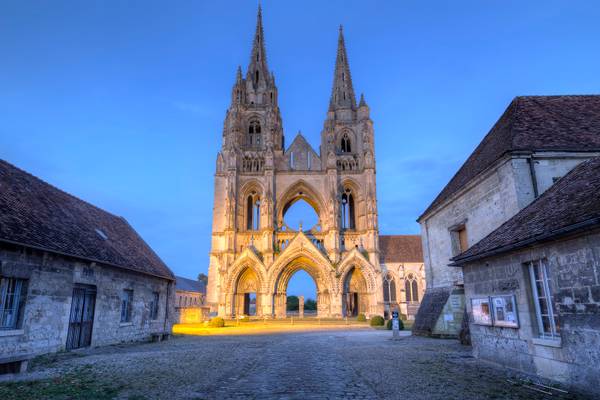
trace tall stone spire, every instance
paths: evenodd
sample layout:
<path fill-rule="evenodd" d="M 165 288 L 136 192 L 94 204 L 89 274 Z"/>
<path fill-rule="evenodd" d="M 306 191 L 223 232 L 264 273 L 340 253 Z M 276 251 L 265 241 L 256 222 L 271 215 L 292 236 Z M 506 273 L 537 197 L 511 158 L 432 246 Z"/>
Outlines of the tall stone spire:
<path fill-rule="evenodd" d="M 354 91 L 347 57 L 343 33 L 343 27 L 340 25 L 339 31 L 338 44 L 332 92 L 330 102 L 329 110 L 334 111 L 340 109 L 356 109 L 356 100 Z"/>
<path fill-rule="evenodd" d="M 264 81 L 269 81 L 270 73 L 267 64 L 266 51 L 264 43 L 264 36 L 262 20 L 262 10 L 259 3 L 257 17 L 257 22 L 250 62 L 248 67 L 246 79 L 254 83 L 255 86 Z"/>

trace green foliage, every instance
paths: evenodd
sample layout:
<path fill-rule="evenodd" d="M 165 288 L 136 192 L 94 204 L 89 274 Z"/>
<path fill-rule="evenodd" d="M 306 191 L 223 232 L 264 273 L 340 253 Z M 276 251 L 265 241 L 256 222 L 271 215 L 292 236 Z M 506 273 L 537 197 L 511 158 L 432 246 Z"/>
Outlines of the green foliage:
<path fill-rule="evenodd" d="M 385 321 L 383 317 L 379 315 L 376 315 L 371 318 L 370 323 L 371 326 L 383 326 L 385 323 Z"/>
<path fill-rule="evenodd" d="M 315 300 L 311 299 L 307 299 L 305 302 L 304 308 L 305 310 L 309 310 L 316 311 L 317 309 L 317 303 Z"/>
<path fill-rule="evenodd" d="M 366 322 L 367 320 L 366 315 L 364 313 L 360 313 L 359 315 L 358 313 L 357 320 L 359 322 Z"/>
<path fill-rule="evenodd" d="M 224 327 L 225 326 L 225 322 L 223 318 L 219 317 L 214 317 L 210 319 L 209 323 L 209 327 L 218 328 Z"/>
<path fill-rule="evenodd" d="M 298 311 L 299 309 L 299 300 L 297 296 L 287 296 L 287 300 L 286 309 L 288 311 Z"/>
<path fill-rule="evenodd" d="M 247 315 L 243 315 L 238 318 L 240 322 L 248 322 L 250 321 L 250 317 Z"/>
<path fill-rule="evenodd" d="M 206 283 L 204 284 L 207 285 L 208 285 L 208 277 L 207 275 L 203 273 L 199 273 L 197 279 L 198 281 Z"/>
<path fill-rule="evenodd" d="M 392 319 L 391 319 L 387 321 L 386 327 L 388 330 L 392 330 L 392 323 L 393 325 Z M 399 330 L 404 330 L 404 325 L 402 319 L 399 319 Z"/>
<path fill-rule="evenodd" d="M 120 388 L 111 382 L 106 382 L 102 381 L 91 372 L 91 365 L 87 365 L 72 372 L 67 373 L 55 378 L 32 381 L 22 381 L 3 383 L 0 384 L 0 399 L 7 400 L 19 400 L 26 399 L 30 400 L 57 399 L 84 399 L 107 400 L 113 399 L 118 395 Z"/>

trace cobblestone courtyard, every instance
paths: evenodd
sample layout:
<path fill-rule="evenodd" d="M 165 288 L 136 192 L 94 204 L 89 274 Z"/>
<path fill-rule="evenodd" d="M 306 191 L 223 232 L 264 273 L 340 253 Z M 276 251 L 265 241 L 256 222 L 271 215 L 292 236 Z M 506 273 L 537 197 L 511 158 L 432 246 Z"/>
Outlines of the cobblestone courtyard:
<path fill-rule="evenodd" d="M 547 397 L 542 393 L 529 388 L 517 377 L 511 377 L 501 370 L 471 358 L 469 350 L 454 341 L 407 337 L 392 342 L 390 331 L 361 329 L 350 331 L 300 332 L 280 334 L 237 336 L 187 336 L 160 343 L 115 346 L 88 350 L 81 353 L 67 353 L 35 362 L 25 381 L 0 385 L 0 399 L 35 398 L 154 399 L 350 399 L 511 399 L 584 398 L 568 395 Z M 62 386 L 80 388 L 66 394 L 56 388 Z"/>

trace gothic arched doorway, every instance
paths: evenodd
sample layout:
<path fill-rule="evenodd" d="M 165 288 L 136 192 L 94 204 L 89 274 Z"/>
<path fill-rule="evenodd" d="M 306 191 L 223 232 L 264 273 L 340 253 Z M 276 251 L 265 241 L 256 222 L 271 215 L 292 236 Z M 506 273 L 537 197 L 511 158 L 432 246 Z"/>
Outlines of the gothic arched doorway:
<path fill-rule="evenodd" d="M 357 267 L 352 267 L 348 272 L 344 280 L 343 287 L 342 302 L 343 312 L 343 316 L 350 317 L 356 316 L 360 313 L 368 313 L 368 299 L 367 284 L 362 272 Z"/>
<path fill-rule="evenodd" d="M 289 283 L 292 277 L 301 270 L 306 272 L 312 279 L 316 288 L 316 310 L 318 316 L 328 315 L 329 311 L 329 289 L 323 281 L 323 277 L 317 266 L 309 260 L 302 257 L 287 264 L 279 273 L 275 281 L 275 285 L 273 295 L 273 315 L 277 318 L 287 318 L 287 292 Z"/>
<path fill-rule="evenodd" d="M 237 280 L 235 287 L 232 304 L 233 308 L 232 313 L 233 316 L 238 316 L 242 315 L 255 316 L 260 314 L 260 298 L 259 294 L 260 290 L 260 281 L 256 272 L 251 267 L 246 267 L 240 274 Z"/>

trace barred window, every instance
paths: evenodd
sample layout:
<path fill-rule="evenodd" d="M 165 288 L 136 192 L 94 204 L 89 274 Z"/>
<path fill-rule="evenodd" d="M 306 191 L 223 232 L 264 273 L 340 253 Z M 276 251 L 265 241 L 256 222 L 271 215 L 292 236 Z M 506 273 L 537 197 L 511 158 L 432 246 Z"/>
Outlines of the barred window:
<path fill-rule="evenodd" d="M 25 280 L 13 278 L 0 278 L 0 329 L 15 329 L 19 327 L 21 310 L 24 303 L 25 289 Z"/>
<path fill-rule="evenodd" d="M 121 322 L 131 322 L 132 312 L 133 290 L 127 289 L 122 291 L 121 302 Z"/>

